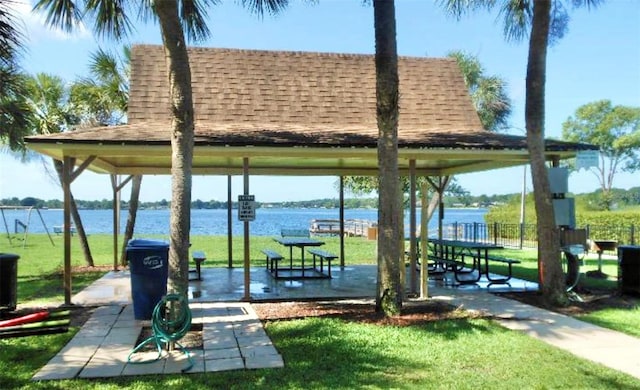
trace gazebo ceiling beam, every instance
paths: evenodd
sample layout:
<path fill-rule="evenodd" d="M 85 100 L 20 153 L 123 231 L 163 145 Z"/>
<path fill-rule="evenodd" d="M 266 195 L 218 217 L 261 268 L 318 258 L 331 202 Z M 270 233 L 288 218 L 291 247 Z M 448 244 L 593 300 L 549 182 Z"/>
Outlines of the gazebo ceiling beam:
<path fill-rule="evenodd" d="M 373 148 L 329 147 L 294 147 L 210 146 L 195 146 L 194 151 L 194 158 L 212 156 L 235 158 L 242 158 L 246 157 L 255 158 L 264 157 L 321 158 L 325 159 L 348 158 L 377 158 L 377 150 Z M 114 157 L 126 157 L 134 155 L 150 157 L 160 157 L 168 159 L 171 153 L 171 146 L 161 145 L 111 145 L 89 144 L 70 144 L 59 143 L 50 145 L 46 144 L 30 145 L 32 149 L 55 158 L 62 158 L 63 154 L 78 157 L 95 155 L 103 158 Z M 471 149 L 427 148 L 417 149 L 399 148 L 398 153 L 399 159 L 418 160 L 429 158 L 464 158 L 470 156 L 479 157 L 483 160 L 528 159 L 528 151 L 520 149 Z M 574 156 L 576 151 L 555 151 L 547 152 L 548 158 L 551 155 L 563 158 Z"/>

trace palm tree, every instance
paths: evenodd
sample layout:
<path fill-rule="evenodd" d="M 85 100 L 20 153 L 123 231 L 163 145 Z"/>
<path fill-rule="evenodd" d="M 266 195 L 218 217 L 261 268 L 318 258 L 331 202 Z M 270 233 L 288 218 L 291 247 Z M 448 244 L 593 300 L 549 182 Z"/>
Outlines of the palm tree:
<path fill-rule="evenodd" d="M 82 122 L 88 126 L 105 125 L 105 126 L 122 124 L 127 112 L 129 95 L 130 55 L 130 46 L 124 46 L 122 56 L 100 49 L 91 54 L 89 67 L 90 77 L 86 77 L 73 84 L 71 88 L 71 99 L 82 112 Z M 123 237 L 123 243 L 120 258 L 120 264 L 126 265 L 126 244 L 133 237 L 141 187 L 142 175 L 134 175 L 131 181 L 132 185 L 129 202 L 127 223 Z"/>
<path fill-rule="evenodd" d="M 123 46 L 122 57 L 100 48 L 91 55 L 89 66 L 90 77 L 85 77 L 74 83 L 71 88 L 71 98 L 74 103 L 83 113 L 82 121 L 92 126 L 103 125 L 105 126 L 123 124 L 127 111 L 129 96 L 130 50 L 129 46 Z"/>
<path fill-rule="evenodd" d="M 393 0 L 374 0 L 375 57 L 376 75 L 376 95 L 378 134 L 379 194 L 378 207 L 378 277 L 376 299 L 376 310 L 384 312 L 388 316 L 396 314 L 401 310 L 403 299 L 403 284 L 401 278 L 401 265 L 403 258 L 399 247 L 403 241 L 399 227 L 403 225 L 398 168 L 398 144 L 399 92 L 398 61 L 396 39 L 395 5 Z"/>
<path fill-rule="evenodd" d="M 10 66 L 0 65 L 0 143 L 8 145 L 9 149 L 12 151 L 24 153 L 26 151 L 23 138 L 30 133 L 31 119 L 29 108 L 24 98 L 26 93 L 24 84 L 26 78 L 15 66 Z"/>
<path fill-rule="evenodd" d="M 508 126 L 508 119 L 511 113 L 511 102 L 507 94 L 507 86 L 505 81 L 497 76 L 487 76 L 478 58 L 462 51 L 453 51 L 447 54 L 447 57 L 455 59 L 461 71 L 464 78 L 465 84 L 468 89 L 477 112 L 484 129 L 492 131 L 498 131 Z"/>
<path fill-rule="evenodd" d="M 483 126 L 486 130 L 497 131 L 506 127 L 511 113 L 511 102 L 507 94 L 507 86 L 505 81 L 497 76 L 487 76 L 478 58 L 461 51 L 454 51 L 447 54 L 448 57 L 455 59 L 462 73 L 466 85 Z M 356 176 L 344 178 L 344 184 L 347 189 L 358 194 L 368 194 L 378 189 L 378 177 L 370 177 Z M 446 185 L 442 194 L 447 193 L 455 195 L 460 195 L 464 193 L 464 189 L 458 185 L 454 177 L 447 176 L 442 178 Z M 441 201 L 440 196 L 432 196 L 428 207 L 427 218 L 431 218 Z M 409 178 L 403 177 L 402 185 L 404 194 L 409 193 Z M 427 180 L 423 178 L 417 178 L 417 187 L 420 187 L 422 182 Z M 438 182 L 438 177 L 432 177 L 431 182 Z"/>
<path fill-rule="evenodd" d="M 169 95 L 172 119 L 171 129 L 172 161 L 172 193 L 170 227 L 169 272 L 168 291 L 186 295 L 188 287 L 188 262 L 192 165 L 194 134 L 194 114 L 192 98 L 190 67 L 185 40 L 185 32 L 191 40 L 197 41 L 210 35 L 206 22 L 206 10 L 217 2 L 213 0 L 153 0 L 149 1 L 77 0 L 40 0 L 33 8 L 47 14 L 46 20 L 48 24 L 61 27 L 69 32 L 84 15 L 94 16 L 94 28 L 97 33 L 119 39 L 123 38 L 130 32 L 132 25 L 129 15 L 134 11 L 126 8 L 138 5 L 137 14 L 146 20 L 154 16 L 159 23 L 165 54 L 165 62 L 170 91 Z M 263 14 L 265 10 L 275 13 L 279 12 L 288 2 L 287 0 L 246 0 L 242 3 L 253 12 Z"/>
<path fill-rule="evenodd" d="M 515 0 L 501 3 L 500 13 L 504 18 L 504 31 L 507 38 L 518 40 L 526 36 L 530 29 L 526 84 L 525 119 L 527 134 L 527 141 L 530 158 L 537 221 L 539 268 L 542 294 L 549 304 L 563 304 L 567 301 L 564 278 L 561 265 L 561 257 L 559 231 L 555 224 L 554 214 L 545 158 L 544 133 L 546 65 L 547 49 L 549 42 L 562 37 L 567 28 L 568 14 L 562 0 Z M 441 2 L 449 12 L 459 17 L 467 11 L 482 8 L 492 9 L 496 4 L 494 0 L 442 0 Z M 601 0 L 574 0 L 570 3 L 575 7 L 597 5 Z"/>
<path fill-rule="evenodd" d="M 71 130 L 79 121 L 77 113 L 69 98 L 69 90 L 65 86 L 63 80 L 56 76 L 41 73 L 26 80 L 27 96 L 26 101 L 32 113 L 33 134 L 47 134 L 58 133 Z M 87 266 L 94 266 L 94 262 L 80 215 L 72 193 L 71 196 L 70 209 Z M 53 164 L 62 185 L 62 161 L 53 159 Z"/>
<path fill-rule="evenodd" d="M 25 152 L 23 137 L 29 133 L 30 127 L 30 114 L 24 98 L 25 91 L 24 86 L 25 77 L 21 72 L 18 65 L 21 49 L 23 45 L 23 37 L 17 27 L 18 22 L 13 12 L 13 6 L 16 2 L 9 0 L 0 2 L 0 141 L 8 146 L 11 151 Z"/>

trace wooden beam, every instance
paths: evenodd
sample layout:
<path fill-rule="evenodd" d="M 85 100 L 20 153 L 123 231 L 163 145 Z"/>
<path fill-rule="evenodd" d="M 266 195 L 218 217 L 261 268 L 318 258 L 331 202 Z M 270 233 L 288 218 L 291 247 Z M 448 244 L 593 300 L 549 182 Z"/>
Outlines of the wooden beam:
<path fill-rule="evenodd" d="M 242 298 L 246 301 L 250 301 L 250 252 L 249 227 L 250 229 L 249 221 L 244 221 L 244 298 Z M 243 160 L 243 191 L 244 195 L 249 195 L 249 158 L 245 157 Z"/>
<path fill-rule="evenodd" d="M 96 156 L 94 155 L 88 158 L 82 162 L 80 166 L 70 173 L 70 182 L 73 182 L 86 168 L 90 166 L 91 163 L 95 160 Z"/>
<path fill-rule="evenodd" d="M 345 235 L 345 230 L 344 221 L 345 217 L 344 202 L 344 177 L 340 175 L 339 187 L 340 185 L 339 192 L 339 207 L 340 229 L 340 267 L 343 268 L 345 267 L 345 245 L 344 241 Z M 328 262 L 328 268 L 330 265 Z"/>
<path fill-rule="evenodd" d="M 415 235 L 417 230 L 416 213 L 416 183 L 415 160 L 410 160 L 410 230 L 409 234 L 410 242 L 410 291 L 412 295 L 417 294 L 417 244 Z"/>
<path fill-rule="evenodd" d="M 116 189 L 118 192 L 120 191 L 133 179 L 134 175 L 130 175 L 116 187 Z"/>
<path fill-rule="evenodd" d="M 71 182 L 71 172 L 73 165 L 73 159 L 68 156 L 63 157 L 62 178 L 62 182 L 64 202 L 63 221 L 64 258 L 64 273 L 63 277 L 64 299 L 64 305 L 71 305 L 72 286 L 71 267 L 71 232 L 70 228 L 71 224 L 71 215 L 70 211 L 71 199 L 71 190 L 70 186 Z"/>
<path fill-rule="evenodd" d="M 113 222 L 113 260 L 114 258 L 113 266 L 113 270 L 116 271 L 118 270 L 118 252 L 119 229 L 120 221 L 120 189 L 122 188 L 117 181 L 119 176 L 113 174 L 110 175 L 112 188 L 113 200 L 112 214 Z"/>
<path fill-rule="evenodd" d="M 227 234 L 228 256 L 228 268 L 233 268 L 233 253 L 232 249 L 233 245 L 233 234 L 232 227 L 233 223 L 232 216 L 232 175 L 227 175 L 227 211 Z"/>

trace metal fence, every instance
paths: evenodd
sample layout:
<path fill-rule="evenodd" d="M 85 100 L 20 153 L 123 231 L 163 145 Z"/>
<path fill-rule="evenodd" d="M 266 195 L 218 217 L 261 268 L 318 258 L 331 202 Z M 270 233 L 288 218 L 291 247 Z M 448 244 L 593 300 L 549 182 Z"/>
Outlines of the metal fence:
<path fill-rule="evenodd" d="M 537 248 L 537 226 L 534 224 L 518 224 L 496 223 L 491 224 L 479 223 L 456 223 L 443 225 L 443 238 L 448 239 L 469 241 L 476 242 L 485 242 L 512 248 L 528 248 L 533 249 Z M 616 241 L 621 245 L 635 245 L 638 238 L 635 225 L 625 226 L 620 226 L 613 228 L 609 226 L 588 225 L 576 228 L 580 229 L 585 229 L 587 233 L 587 239 L 603 239 Z"/>

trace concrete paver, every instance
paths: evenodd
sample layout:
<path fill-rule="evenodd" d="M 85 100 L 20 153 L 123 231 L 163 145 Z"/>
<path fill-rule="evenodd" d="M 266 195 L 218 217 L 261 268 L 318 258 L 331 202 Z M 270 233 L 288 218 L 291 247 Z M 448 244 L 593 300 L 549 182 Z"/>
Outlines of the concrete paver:
<path fill-rule="evenodd" d="M 130 363 L 128 357 L 145 325 L 149 326 L 149 321 L 135 321 L 130 305 L 99 308 L 70 342 L 46 365 L 34 375 L 33 380 L 111 377 L 125 375 L 142 375 L 180 373 L 189 366 L 189 361 L 183 351 L 164 352 L 159 360 L 156 352 L 135 353 Z M 206 372 L 228 370 L 284 367 L 283 360 L 271 342 L 249 303 L 196 302 L 192 304 L 193 324 L 202 324 L 203 342 L 203 349 L 191 351 L 193 366 L 187 373 Z"/>

